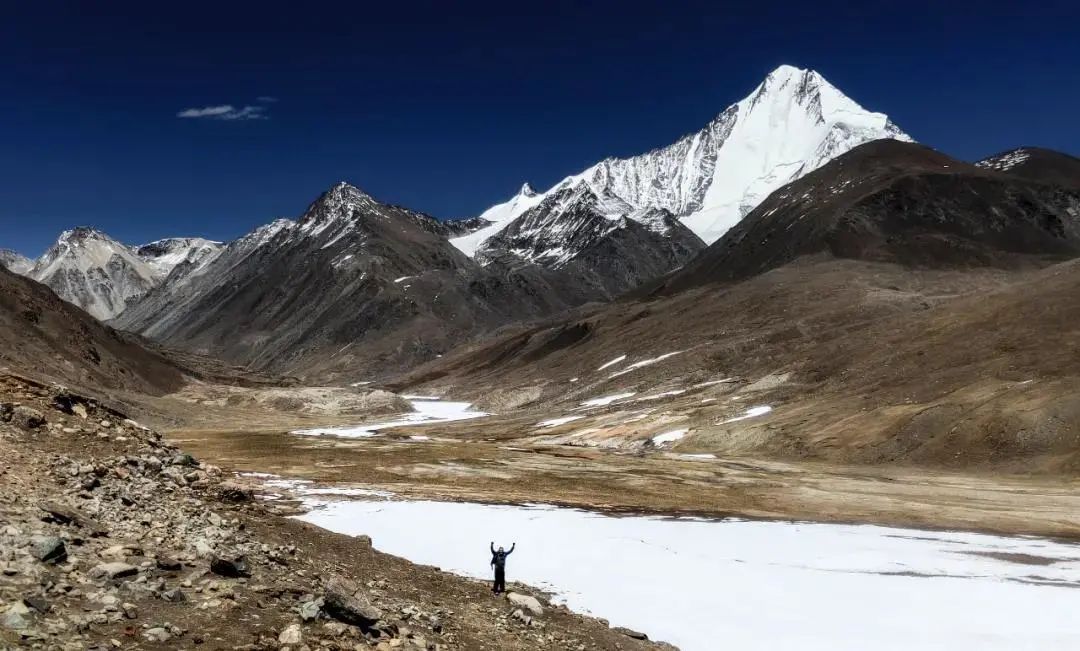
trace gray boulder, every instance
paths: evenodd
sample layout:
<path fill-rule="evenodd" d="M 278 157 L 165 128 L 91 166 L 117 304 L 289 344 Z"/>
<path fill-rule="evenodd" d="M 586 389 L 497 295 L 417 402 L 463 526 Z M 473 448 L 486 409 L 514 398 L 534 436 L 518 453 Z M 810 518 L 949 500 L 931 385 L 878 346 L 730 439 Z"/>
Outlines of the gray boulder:
<path fill-rule="evenodd" d="M 249 577 L 250 573 L 246 559 L 243 555 L 215 555 L 211 558 L 210 569 L 214 574 L 230 578 Z"/>
<path fill-rule="evenodd" d="M 15 406 L 11 416 L 11 422 L 15 425 L 23 429 L 29 430 L 36 429 L 45 424 L 46 420 L 44 416 L 41 412 L 26 406 Z"/>
<path fill-rule="evenodd" d="M 340 577 L 336 577 L 328 581 L 325 587 L 324 602 L 323 610 L 331 617 L 345 623 L 358 626 L 364 630 L 371 629 L 383 616 L 382 612 L 372 604 L 370 600 L 356 582 Z"/>
<path fill-rule="evenodd" d="M 639 632 L 625 627 L 613 627 L 613 631 L 634 639 L 641 640 L 648 640 L 648 636 L 644 633 Z"/>
<path fill-rule="evenodd" d="M 31 545 L 31 552 L 37 560 L 45 563 L 58 564 L 64 562 L 67 558 L 67 553 L 64 541 L 58 537 L 52 536 L 40 536 L 33 539 Z"/>
<path fill-rule="evenodd" d="M 88 572 L 91 578 L 99 579 L 103 578 L 111 580 L 130 577 L 138 574 L 138 568 L 129 564 L 121 562 L 111 562 L 97 565 Z"/>
<path fill-rule="evenodd" d="M 539 601 L 534 597 L 513 592 L 508 592 L 506 595 L 507 600 L 517 607 L 528 611 L 535 616 L 539 616 L 543 615 L 543 609 Z"/>

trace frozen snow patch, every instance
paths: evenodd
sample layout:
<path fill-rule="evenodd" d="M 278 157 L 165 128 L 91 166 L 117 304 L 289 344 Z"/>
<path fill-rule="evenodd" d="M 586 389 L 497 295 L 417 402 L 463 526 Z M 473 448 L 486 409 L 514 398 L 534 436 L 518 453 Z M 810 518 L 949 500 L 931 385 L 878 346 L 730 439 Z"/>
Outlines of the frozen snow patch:
<path fill-rule="evenodd" d="M 756 406 L 748 409 L 741 415 L 721 421 L 721 424 L 729 423 L 743 420 L 763 415 L 772 411 L 773 407 L 766 405 L 761 406 Z"/>
<path fill-rule="evenodd" d="M 605 406 L 617 401 L 636 395 L 635 391 L 634 392 L 620 393 L 584 401 L 580 404 L 586 407 Z"/>
<path fill-rule="evenodd" d="M 662 433 L 652 437 L 651 441 L 655 445 L 662 445 L 682 439 L 687 434 L 688 430 L 686 429 L 678 429 Z"/>
<path fill-rule="evenodd" d="M 624 355 L 619 356 L 600 366 L 597 370 L 600 371 L 604 370 L 627 359 L 627 355 L 623 354 Z"/>
<path fill-rule="evenodd" d="M 548 428 L 555 427 L 584 418 L 584 416 L 576 415 L 571 416 L 566 416 L 558 418 L 542 421 L 536 424 L 539 427 L 543 427 Z"/>
<path fill-rule="evenodd" d="M 671 396 L 680 395 L 687 391 L 683 389 L 677 389 L 663 392 L 656 394 L 641 397 L 636 399 L 636 401 L 649 401 Z"/>
<path fill-rule="evenodd" d="M 367 438 L 378 436 L 378 432 L 382 430 L 413 425 L 427 424 L 465 420 L 487 416 L 487 413 L 472 410 L 472 403 L 443 401 L 437 398 L 425 397 L 415 397 L 409 402 L 416 411 L 405 415 L 399 420 L 349 427 L 338 427 L 295 430 L 290 433 L 305 436 L 332 436 L 342 438 Z"/>
<path fill-rule="evenodd" d="M 1080 590 L 1066 588 L 1080 583 L 1080 549 L 1074 544 L 1038 538 L 1013 538 L 980 534 L 817 523 L 663 517 L 620 517 L 543 505 L 485 505 L 472 503 L 390 501 L 327 502 L 298 519 L 344 534 L 370 534 L 378 550 L 473 578 L 490 579 L 488 541 L 512 534 L 518 545 L 508 567 L 511 578 L 553 593 L 555 602 L 609 620 L 613 626 L 628 626 L 687 651 L 714 650 L 721 635 L 724 648 L 841 651 L 1079 649 L 1080 633 L 1074 618 L 1080 607 Z M 990 556 L 986 553 L 1026 554 L 1050 560 L 1037 568 Z M 431 531 L 439 532 L 439 544 L 431 544 Z"/>
<path fill-rule="evenodd" d="M 609 377 L 614 378 L 637 369 L 654 364 L 681 353 L 683 351 L 676 351 L 674 352 L 666 353 L 657 357 L 640 361 L 632 364 L 621 370 L 611 374 Z"/>

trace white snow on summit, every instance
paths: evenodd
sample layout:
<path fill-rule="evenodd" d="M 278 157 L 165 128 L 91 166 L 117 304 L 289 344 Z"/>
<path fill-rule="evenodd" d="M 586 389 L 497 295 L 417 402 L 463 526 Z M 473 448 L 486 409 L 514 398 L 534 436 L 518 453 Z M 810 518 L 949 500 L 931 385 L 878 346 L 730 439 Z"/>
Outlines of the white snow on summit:
<path fill-rule="evenodd" d="M 79 227 L 62 233 L 57 240 L 24 274 L 50 287 L 63 299 L 81 308 L 99 320 L 108 320 L 114 318 L 155 288 L 167 282 L 178 282 L 200 270 L 221 252 L 222 244 L 201 238 L 167 238 L 137 247 L 128 246 L 93 228 Z"/>
<path fill-rule="evenodd" d="M 105 320 L 115 317 L 131 302 L 140 298 L 156 285 L 162 276 L 158 271 L 129 247 L 92 228 L 80 227 L 62 233 L 55 244 L 38 260 L 28 274 L 32 278 L 49 286 L 63 299 L 83 309 L 99 320 Z"/>
<path fill-rule="evenodd" d="M 523 213 L 539 204 L 546 196 L 535 192 L 529 184 L 525 183 L 517 194 L 508 201 L 491 207 L 478 217 L 492 224 L 464 236 L 449 241 L 466 255 L 473 256 L 480 244 L 497 233 Z"/>
<path fill-rule="evenodd" d="M 14 250 L 0 248 L 0 267 L 3 267 L 14 273 L 22 275 L 27 275 L 34 263 L 29 259 Z"/>
<path fill-rule="evenodd" d="M 570 187 L 586 185 L 598 196 L 611 198 L 638 210 L 663 208 L 677 216 L 706 243 L 714 242 L 776 189 L 804 175 L 860 144 L 883 138 L 911 141 L 885 114 L 869 112 L 835 88 L 818 73 L 784 65 L 773 71 L 750 95 L 727 109 L 700 131 L 686 136 L 672 145 L 626 159 L 609 158 L 557 184 L 543 194 L 521 192 L 511 200 L 488 209 L 482 216 L 495 223 L 485 229 L 452 241 L 461 251 L 473 256 L 483 242 L 550 195 Z"/>
<path fill-rule="evenodd" d="M 182 264 L 188 263 L 197 267 L 202 265 L 219 252 L 223 247 L 222 243 L 201 238 L 166 238 L 140 246 L 136 251 L 137 255 L 148 263 L 162 279 Z"/>

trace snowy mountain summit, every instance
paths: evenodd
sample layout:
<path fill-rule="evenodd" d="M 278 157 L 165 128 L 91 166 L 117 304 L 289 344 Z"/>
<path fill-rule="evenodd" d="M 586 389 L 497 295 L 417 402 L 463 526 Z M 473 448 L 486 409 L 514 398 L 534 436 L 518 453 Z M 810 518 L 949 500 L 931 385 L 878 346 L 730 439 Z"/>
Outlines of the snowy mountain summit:
<path fill-rule="evenodd" d="M 208 258 L 217 254 L 222 249 L 222 243 L 201 238 L 166 238 L 143 245 L 137 248 L 136 252 L 138 256 L 150 264 L 160 276 L 165 277 L 181 266 L 201 266 Z"/>
<path fill-rule="evenodd" d="M 630 210 L 662 209 L 673 214 L 706 243 L 713 243 L 773 191 L 861 144 L 878 139 L 912 140 L 883 114 L 867 111 L 815 72 L 784 65 L 773 71 L 749 96 L 727 108 L 700 131 L 688 135 L 669 146 L 627 159 L 609 158 L 560 182 L 544 193 L 534 193 L 527 185 L 509 201 L 491 207 L 481 215 L 492 225 L 451 242 L 469 256 L 487 248 L 484 243 L 552 195 L 583 185 L 607 202 L 621 202 Z"/>
<path fill-rule="evenodd" d="M 157 286 L 181 277 L 202 267 L 220 252 L 222 244 L 199 238 L 168 238 L 138 247 L 131 247 L 115 240 L 106 234 L 90 227 L 78 227 L 63 232 L 52 246 L 36 261 L 13 257 L 5 266 L 14 271 L 49 286 L 63 299 L 80 307 L 99 320 L 112 319 Z"/>
<path fill-rule="evenodd" d="M 62 298 L 80 307 L 99 320 L 106 320 L 120 313 L 129 302 L 139 299 L 156 284 L 160 275 L 147 261 L 140 258 L 133 249 L 90 227 L 79 227 L 62 233 L 57 240 L 26 275 L 49 286 Z"/>

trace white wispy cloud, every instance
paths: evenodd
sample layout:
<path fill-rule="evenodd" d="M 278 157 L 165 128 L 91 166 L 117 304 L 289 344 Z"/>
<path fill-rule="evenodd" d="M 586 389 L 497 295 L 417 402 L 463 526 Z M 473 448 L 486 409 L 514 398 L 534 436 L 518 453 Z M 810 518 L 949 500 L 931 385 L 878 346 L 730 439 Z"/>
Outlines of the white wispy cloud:
<path fill-rule="evenodd" d="M 229 104 L 214 106 L 210 106 L 199 108 L 188 108 L 177 113 L 177 118 L 202 119 L 209 119 L 233 121 L 246 120 L 262 120 L 269 119 L 266 106 L 256 105 L 247 105 L 239 107 Z"/>
<path fill-rule="evenodd" d="M 263 103 L 274 103 L 280 100 L 276 97 L 263 95 L 265 96 L 260 96 L 256 98 L 257 101 Z"/>

